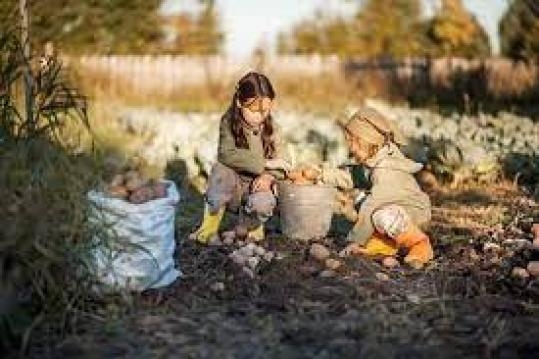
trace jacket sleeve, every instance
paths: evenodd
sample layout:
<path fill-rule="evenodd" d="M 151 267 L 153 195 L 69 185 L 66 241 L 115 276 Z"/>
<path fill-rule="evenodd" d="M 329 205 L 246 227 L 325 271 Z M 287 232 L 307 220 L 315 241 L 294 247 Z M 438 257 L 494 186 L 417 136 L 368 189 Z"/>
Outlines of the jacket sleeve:
<path fill-rule="evenodd" d="M 290 160 L 286 149 L 286 144 L 282 135 L 282 130 L 278 125 L 274 124 L 274 128 L 275 134 L 274 132 L 275 150 L 275 158 L 281 158 L 279 159 Z M 267 172 L 276 178 L 276 179 L 281 180 L 285 178 L 285 173 L 281 170 L 268 170 Z"/>
<path fill-rule="evenodd" d="M 218 157 L 218 161 L 227 166 L 237 171 L 245 172 L 257 175 L 261 174 L 264 170 L 265 163 L 265 159 L 262 153 L 257 153 L 249 149 L 237 148 L 227 119 L 223 118 L 221 121 L 219 135 Z"/>
<path fill-rule="evenodd" d="M 367 198 L 360 208 L 358 212 L 358 217 L 356 223 L 348 234 L 347 241 L 356 242 L 361 245 L 365 245 L 366 243 L 373 234 L 375 230 L 372 221 L 372 216 L 373 212 L 378 208 L 373 204 L 376 204 L 372 197 L 371 198 Z"/>

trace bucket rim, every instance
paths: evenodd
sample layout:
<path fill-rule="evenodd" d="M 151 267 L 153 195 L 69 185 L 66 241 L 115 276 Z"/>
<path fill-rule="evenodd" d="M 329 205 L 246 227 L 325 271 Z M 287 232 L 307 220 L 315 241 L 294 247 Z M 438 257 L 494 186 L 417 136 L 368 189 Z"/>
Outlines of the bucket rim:
<path fill-rule="evenodd" d="M 327 184 L 296 184 L 288 182 L 284 180 L 278 180 L 277 182 L 278 186 L 294 187 L 309 188 L 307 187 L 318 188 L 323 188 L 335 190 L 335 187 Z"/>

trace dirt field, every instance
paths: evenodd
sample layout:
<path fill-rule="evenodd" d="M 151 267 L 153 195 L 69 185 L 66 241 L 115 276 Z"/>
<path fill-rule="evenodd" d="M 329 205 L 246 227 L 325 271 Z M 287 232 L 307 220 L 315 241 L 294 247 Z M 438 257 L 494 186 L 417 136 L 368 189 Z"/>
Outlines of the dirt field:
<path fill-rule="evenodd" d="M 524 247 L 531 237 L 531 223 L 539 221 L 539 205 L 508 186 L 499 185 L 491 188 L 474 187 L 451 192 L 444 190 L 433 193 L 434 219 L 430 233 L 435 245 L 436 259 L 427 269 L 415 270 L 402 266 L 388 270 L 374 260 L 349 257 L 333 278 L 320 276 L 322 266 L 308 256 L 309 245 L 288 240 L 274 233 L 264 246 L 277 250 L 284 258 L 262 266 L 254 279 L 248 277 L 228 259 L 229 247 L 203 247 L 184 240 L 200 218 L 201 198 L 194 191 L 186 194 L 178 218 L 178 234 L 181 241 L 178 247 L 178 260 L 185 275 L 168 289 L 148 292 L 132 298 L 130 305 L 109 303 L 105 309 L 97 311 L 82 324 L 80 332 L 57 345 L 53 352 L 43 353 L 37 345 L 31 350 L 32 356 L 73 357 L 121 357 L 132 358 L 165 357 L 222 358 L 378 357 L 405 358 L 435 357 L 439 358 L 472 357 L 533 358 L 539 350 L 539 280 L 524 280 L 511 277 L 512 268 L 538 258 L 539 254 Z M 336 253 L 343 247 L 344 223 L 337 219 L 331 235 L 323 242 Z M 217 281 L 224 284 L 224 290 L 210 289 Z M 384 280 L 378 272 L 388 274 Z"/>

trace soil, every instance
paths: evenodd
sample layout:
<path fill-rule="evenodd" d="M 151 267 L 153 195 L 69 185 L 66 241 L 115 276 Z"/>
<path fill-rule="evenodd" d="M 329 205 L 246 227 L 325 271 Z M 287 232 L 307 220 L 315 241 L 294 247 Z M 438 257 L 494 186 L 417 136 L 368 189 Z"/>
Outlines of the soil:
<path fill-rule="evenodd" d="M 539 206 L 529 197 L 508 185 L 501 185 L 486 187 L 477 186 L 455 190 L 437 190 L 431 194 L 434 209 L 432 225 L 429 231 L 435 250 L 435 260 L 424 269 L 415 270 L 403 265 L 386 269 L 379 260 L 355 257 L 344 259 L 344 264 L 331 275 L 322 275 L 323 265 L 309 257 L 309 244 L 288 240 L 279 234 L 275 223 L 268 225 L 270 233 L 264 246 L 282 254 L 283 258 L 261 266 L 254 279 L 249 278 L 227 257 L 233 248 L 225 246 L 201 246 L 185 239 L 201 216 L 202 203 L 199 195 L 190 191 L 183 200 L 178 219 L 178 264 L 185 275 L 167 289 L 149 291 L 122 301 L 112 301 L 80 324 L 78 331 L 54 347 L 47 355 L 53 357 L 117 357 L 140 358 L 156 357 L 223 358 L 355 358 L 359 357 L 420 358 L 486 357 L 525 358 L 537 357 L 539 350 L 539 278 L 518 279 L 511 276 L 512 267 L 525 267 L 528 261 L 539 258 L 539 254 L 525 245 L 532 240 L 531 225 L 539 221 Z M 345 245 L 343 237 L 347 229 L 344 220 L 336 219 L 330 236 L 318 242 L 331 249 L 333 259 Z M 43 356 L 43 352 L 33 347 L 31 356 Z"/>

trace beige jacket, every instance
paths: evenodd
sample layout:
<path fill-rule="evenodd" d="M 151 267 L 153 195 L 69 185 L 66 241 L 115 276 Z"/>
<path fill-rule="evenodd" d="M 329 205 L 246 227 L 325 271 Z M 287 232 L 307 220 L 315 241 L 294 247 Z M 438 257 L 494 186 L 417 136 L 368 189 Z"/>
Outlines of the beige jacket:
<path fill-rule="evenodd" d="M 395 144 L 385 146 L 372 158 L 367 161 L 366 166 L 369 172 L 371 187 L 370 193 L 360 207 L 358 220 L 348 236 L 348 240 L 365 244 L 375 231 L 372 222 L 372 216 L 373 212 L 387 205 L 394 204 L 399 205 L 405 209 L 411 217 L 415 224 L 424 227 L 431 220 L 431 206 L 429 197 L 419 187 L 413 174 L 422 169 L 422 165 L 406 158 Z"/>

